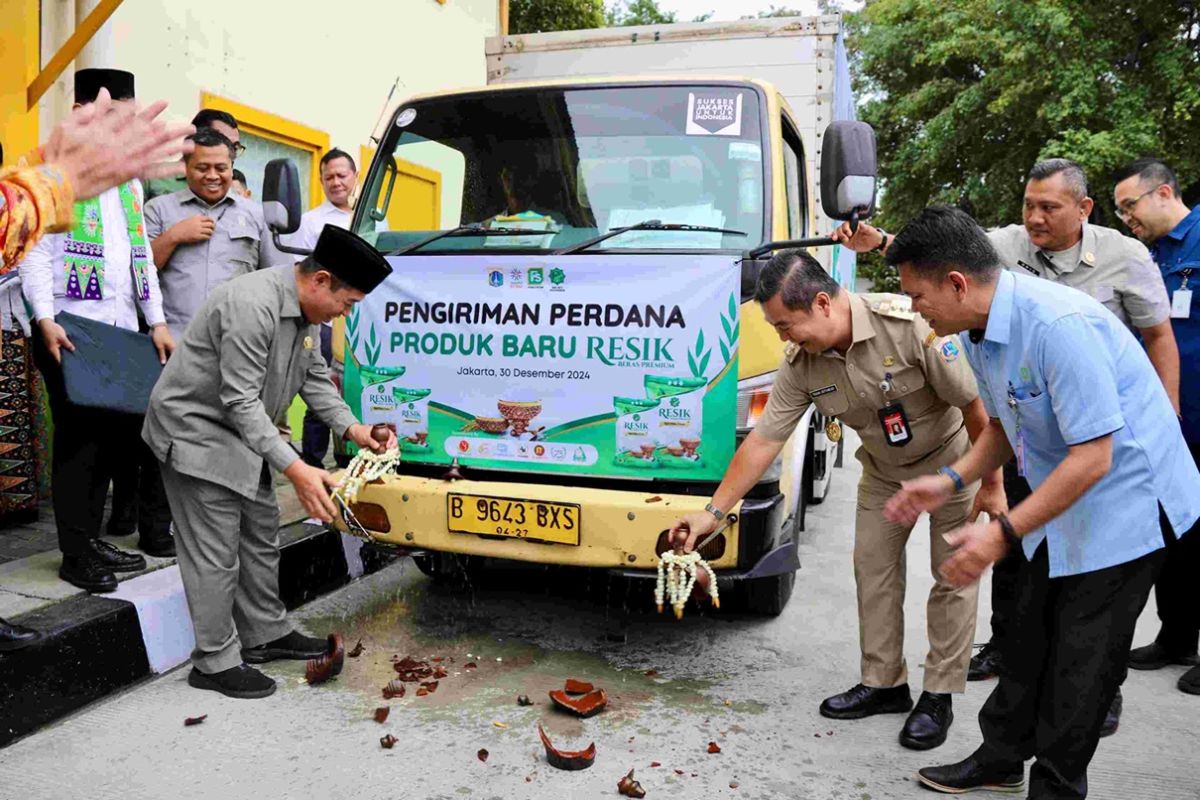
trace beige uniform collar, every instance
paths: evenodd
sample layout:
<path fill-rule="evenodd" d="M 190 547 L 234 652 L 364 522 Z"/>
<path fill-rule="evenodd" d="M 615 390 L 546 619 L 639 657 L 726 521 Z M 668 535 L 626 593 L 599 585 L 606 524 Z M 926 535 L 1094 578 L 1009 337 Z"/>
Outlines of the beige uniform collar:
<path fill-rule="evenodd" d="M 1098 241 L 1096 231 L 1085 221 L 1083 224 L 1081 237 L 1079 259 L 1076 263 L 1058 265 L 1053 258 L 1038 259 L 1039 263 L 1057 274 L 1067 274 L 1072 272 L 1079 266 L 1091 268 L 1095 267 L 1097 259 Z M 1042 251 L 1030 242 L 1031 250 L 1037 253 Z"/>

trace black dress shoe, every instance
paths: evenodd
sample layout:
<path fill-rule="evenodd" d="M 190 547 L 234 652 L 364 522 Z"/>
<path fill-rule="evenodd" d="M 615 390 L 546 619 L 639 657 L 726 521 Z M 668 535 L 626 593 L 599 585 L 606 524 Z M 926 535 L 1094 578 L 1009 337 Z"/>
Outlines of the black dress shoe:
<path fill-rule="evenodd" d="M 243 664 L 220 672 L 208 674 L 204 673 L 193 667 L 188 677 L 188 684 L 195 688 L 216 691 L 228 697 L 239 699 L 255 699 L 267 697 L 276 691 L 276 682 L 261 672 Z"/>
<path fill-rule="evenodd" d="M 93 539 L 90 543 L 91 548 L 97 560 L 114 572 L 125 572 L 145 570 L 146 562 L 143 556 L 121 550 L 111 544 L 100 539 Z"/>
<path fill-rule="evenodd" d="M 1184 673 L 1177 682 L 1178 689 L 1183 692 L 1195 695 L 1200 695 L 1200 666 L 1195 666 Z"/>
<path fill-rule="evenodd" d="M 990 679 L 998 676 L 1003 668 L 1003 661 L 998 647 L 992 642 L 987 642 L 970 661 L 967 677 L 967 681 L 978 681 Z"/>
<path fill-rule="evenodd" d="M 820 715 L 835 719 L 857 719 L 883 713 L 905 713 L 911 710 L 913 705 L 909 688 L 907 684 L 889 688 L 874 688 L 859 684 L 845 692 L 832 696 L 823 701 L 819 709 Z"/>
<path fill-rule="evenodd" d="M 61 579 L 84 590 L 95 593 L 106 593 L 116 591 L 118 584 L 116 577 L 112 569 L 101 562 L 95 557 L 90 554 L 86 556 L 64 556 L 59 572 Z"/>
<path fill-rule="evenodd" d="M 1123 708 L 1123 698 L 1119 687 L 1107 712 L 1099 734 L 1100 738 L 1110 736 L 1117 732 L 1119 725 L 1120 718 Z"/>
<path fill-rule="evenodd" d="M 1144 670 L 1156 670 L 1169 665 L 1178 665 L 1191 666 L 1200 663 L 1200 659 L 1195 651 L 1188 653 L 1180 653 L 1170 652 L 1156 641 L 1144 646 L 1132 649 L 1129 655 L 1128 666 L 1133 669 Z"/>
<path fill-rule="evenodd" d="M 172 534 L 168 533 L 145 535 L 140 536 L 138 546 L 145 554 L 160 558 L 170 558 L 176 556 L 176 547 Z"/>
<path fill-rule="evenodd" d="M 308 637 L 296 631 L 292 631 L 284 637 L 255 647 L 243 649 L 241 654 L 245 663 L 260 664 L 279 659 L 287 659 L 306 660 L 318 658 L 326 654 L 328 647 L 327 640 Z"/>
<path fill-rule="evenodd" d="M 953 721 L 952 702 L 950 694 L 922 692 L 913 710 L 908 717 L 898 739 L 903 747 L 915 750 L 927 750 L 940 746 L 946 740 L 948 731 Z"/>
<path fill-rule="evenodd" d="M 948 765 L 922 768 L 918 771 L 917 776 L 920 783 L 929 788 L 942 793 L 959 794 L 979 790 L 1014 793 L 1022 792 L 1024 785 L 1024 764 L 1018 763 L 1009 765 L 1003 764 L 985 764 L 980 762 L 972 755 L 960 762 Z"/>
<path fill-rule="evenodd" d="M 41 639 L 41 635 L 38 631 L 19 625 L 13 624 L 0 617 L 0 652 L 12 652 L 23 648 Z"/>

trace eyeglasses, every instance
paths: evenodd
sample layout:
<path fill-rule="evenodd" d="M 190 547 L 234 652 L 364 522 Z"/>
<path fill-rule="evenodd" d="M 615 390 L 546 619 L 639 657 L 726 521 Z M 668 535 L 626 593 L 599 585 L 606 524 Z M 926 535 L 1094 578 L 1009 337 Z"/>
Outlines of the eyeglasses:
<path fill-rule="evenodd" d="M 246 152 L 247 148 L 244 144 L 239 142 L 234 144 L 235 158 L 242 155 Z"/>
<path fill-rule="evenodd" d="M 1141 199 L 1155 192 L 1162 184 L 1159 184 L 1134 198 L 1123 203 L 1116 208 L 1116 213 L 1119 218 L 1123 220 L 1127 220 Z"/>

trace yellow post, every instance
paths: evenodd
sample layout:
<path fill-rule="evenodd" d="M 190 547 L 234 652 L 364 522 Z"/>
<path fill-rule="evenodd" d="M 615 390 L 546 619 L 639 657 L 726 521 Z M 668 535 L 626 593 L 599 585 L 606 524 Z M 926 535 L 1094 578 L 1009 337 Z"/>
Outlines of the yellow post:
<path fill-rule="evenodd" d="M 5 164 L 13 164 L 23 155 L 36 147 L 39 143 L 37 110 L 30 111 L 27 105 L 27 86 L 38 70 L 40 21 L 38 0 L 6 0 L 4 12 L 0 14 L 0 53 L 4 53 L 4 68 L 0 70 L 0 142 L 3 146 Z"/>
<path fill-rule="evenodd" d="M 499 23 L 501 36 L 507 36 L 509 29 L 509 0 L 499 0 Z"/>
<path fill-rule="evenodd" d="M 63 71 L 121 4 L 124 0 L 101 0 L 89 15 L 78 24 L 75 31 L 50 60 L 29 86 L 27 92 L 27 109 L 33 109 L 44 94 Z M 37 15 L 35 3 L 34 19 L 36 25 Z"/>

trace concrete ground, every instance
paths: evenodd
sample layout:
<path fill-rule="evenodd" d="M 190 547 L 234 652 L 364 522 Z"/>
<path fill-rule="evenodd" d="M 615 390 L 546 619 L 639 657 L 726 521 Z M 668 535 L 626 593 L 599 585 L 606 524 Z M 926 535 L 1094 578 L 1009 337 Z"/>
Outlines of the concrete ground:
<path fill-rule="evenodd" d="M 850 558 L 857 463 L 848 458 L 826 503 L 811 510 L 795 595 L 782 617 L 769 620 L 691 611 L 681 623 L 637 609 L 626 623 L 626 643 L 612 643 L 604 632 L 622 628 L 624 587 L 600 577 L 505 571 L 467 595 L 436 588 L 409 563 L 391 567 L 306 607 L 295 616 L 314 634 L 340 629 L 351 644 L 361 638 L 365 651 L 330 685 L 308 687 L 299 662 L 267 665 L 281 689 L 267 700 L 235 701 L 187 687 L 185 668 L 155 679 L 0 751 L 0 798 L 244 798 L 572 798 L 617 796 L 616 783 L 632 767 L 649 797 L 835 798 L 843 800 L 932 797 L 912 777 L 918 766 L 959 760 L 980 742 L 975 716 L 993 683 L 974 683 L 955 701 L 956 721 L 947 744 L 927 754 L 905 750 L 895 741 L 903 715 L 839 723 L 817 715 L 820 699 L 857 683 L 857 626 Z M 1125 686 L 1125 712 L 1118 735 L 1102 741 L 1090 771 L 1092 799 L 1199 799 L 1200 701 L 1173 688 L 1182 667 L 1157 672 L 1132 672 Z M 927 527 L 920 526 L 910 544 L 906 650 L 914 689 L 920 689 L 924 598 L 930 584 Z M 433 695 L 383 701 L 379 690 L 392 676 L 390 656 L 442 657 L 449 673 Z M 546 692 L 567 677 L 586 679 L 608 689 L 609 710 L 585 721 L 568 718 L 549 707 Z M 539 720 L 562 748 L 581 748 L 594 741 L 600 754 L 590 770 L 563 773 L 548 766 L 535 729 Z M 1157 627 L 1152 601 L 1139 623 L 1137 643 L 1149 641 Z M 981 591 L 979 638 L 986 636 L 987 582 Z M 391 733 L 400 741 L 390 751 L 380 748 L 379 737 Z M 384 725 L 371 718 L 376 707 L 392 709 Z M 183 718 L 207 714 L 204 724 L 185 728 Z M 650 602 L 650 584 L 638 587 L 636 600 Z M 517 695 L 526 693 L 536 705 L 518 707 Z M 706 752 L 710 740 L 721 747 L 719 755 Z"/>

